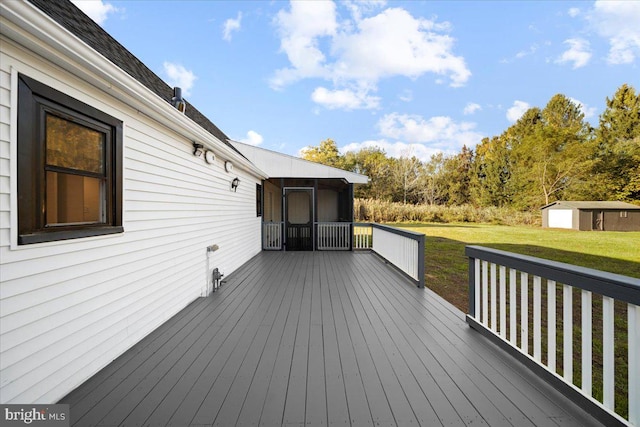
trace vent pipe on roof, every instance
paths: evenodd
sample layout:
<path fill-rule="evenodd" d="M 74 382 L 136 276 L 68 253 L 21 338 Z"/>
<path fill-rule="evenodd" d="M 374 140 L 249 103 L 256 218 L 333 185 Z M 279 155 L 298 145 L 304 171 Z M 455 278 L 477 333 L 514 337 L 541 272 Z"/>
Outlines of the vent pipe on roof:
<path fill-rule="evenodd" d="M 172 99 L 171 100 L 172 105 L 179 111 L 184 114 L 186 109 L 186 103 L 182 97 L 182 92 L 180 87 L 174 87 L 174 95 Z"/>

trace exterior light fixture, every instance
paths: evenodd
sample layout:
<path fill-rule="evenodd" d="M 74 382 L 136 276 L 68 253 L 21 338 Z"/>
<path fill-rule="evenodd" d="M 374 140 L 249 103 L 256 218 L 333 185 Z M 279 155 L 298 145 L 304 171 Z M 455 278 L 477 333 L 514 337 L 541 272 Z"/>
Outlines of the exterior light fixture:
<path fill-rule="evenodd" d="M 214 153 L 212 151 L 208 150 L 206 151 L 205 152 L 205 161 L 209 164 L 213 164 L 215 161 L 216 157 Z"/>
<path fill-rule="evenodd" d="M 197 157 L 199 157 L 203 154 L 204 150 L 204 146 L 202 144 L 196 143 L 194 140 L 193 144 L 194 152 L 193 150 L 193 155 Z"/>
<path fill-rule="evenodd" d="M 171 104 L 179 111 L 184 114 L 186 110 L 186 102 L 182 97 L 181 87 L 174 87 L 174 95 L 172 99 L 171 100 Z"/>
<path fill-rule="evenodd" d="M 235 177 L 237 178 L 234 178 L 231 184 L 231 187 L 235 193 L 237 190 L 238 185 L 239 187 L 240 182 L 239 178 Z"/>

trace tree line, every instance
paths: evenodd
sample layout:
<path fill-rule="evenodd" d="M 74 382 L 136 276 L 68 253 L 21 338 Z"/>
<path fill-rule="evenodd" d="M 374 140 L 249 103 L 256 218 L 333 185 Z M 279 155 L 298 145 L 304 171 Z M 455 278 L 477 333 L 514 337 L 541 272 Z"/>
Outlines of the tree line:
<path fill-rule="evenodd" d="M 409 153 L 398 158 L 390 157 L 380 148 L 365 148 L 358 151 L 340 154 L 335 140 L 328 139 L 315 146 L 307 148 L 301 156 L 305 159 L 367 175 L 370 179 L 369 184 L 356 186 L 355 197 L 413 204 L 444 205 L 462 205 L 506 207 L 522 210 L 535 210 L 555 200 L 617 200 L 640 203 L 640 96 L 631 85 L 623 84 L 611 98 L 606 97 L 606 106 L 595 129 L 586 120 L 580 106 L 564 95 L 556 93 L 543 108 L 534 107 L 525 112 L 519 120 L 499 135 L 482 139 L 475 148 L 464 147 L 456 154 L 435 154 L 427 161 L 421 161 Z"/>

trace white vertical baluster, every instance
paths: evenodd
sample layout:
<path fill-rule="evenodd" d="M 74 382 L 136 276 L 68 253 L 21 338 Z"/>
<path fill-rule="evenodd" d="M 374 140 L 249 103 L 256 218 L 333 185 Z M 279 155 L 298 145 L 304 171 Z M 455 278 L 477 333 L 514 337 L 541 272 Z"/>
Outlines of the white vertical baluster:
<path fill-rule="evenodd" d="M 475 267 L 475 279 L 474 277 L 475 284 L 475 290 L 474 294 L 475 298 L 475 311 L 474 316 L 477 321 L 481 321 L 480 314 L 480 310 L 481 306 L 480 305 L 481 299 L 480 295 L 481 291 L 480 280 L 481 275 L 480 268 L 481 266 L 480 259 L 476 258 L 474 261 Z"/>
<path fill-rule="evenodd" d="M 520 324 L 521 330 L 521 349 L 524 353 L 528 354 L 528 274 L 524 272 L 520 272 L 521 288 L 521 320 Z"/>
<path fill-rule="evenodd" d="M 548 326 L 547 335 L 547 365 L 552 372 L 556 373 L 556 334 L 557 330 L 556 321 L 556 282 L 552 280 L 547 280 L 547 328 Z"/>
<path fill-rule="evenodd" d="M 499 312 L 500 310 L 500 318 L 499 329 L 500 335 L 504 341 L 506 338 L 507 333 L 506 328 L 506 267 L 500 266 L 500 289 L 499 293 L 500 305 Z"/>
<path fill-rule="evenodd" d="M 569 384 L 573 384 L 573 310 L 572 287 L 568 285 L 563 285 L 563 366 L 564 378 Z"/>
<path fill-rule="evenodd" d="M 533 310 L 534 312 L 533 317 L 534 327 L 533 336 L 534 352 L 533 356 L 536 361 L 541 362 L 541 277 L 537 276 L 534 276 L 533 283 Z"/>
<path fill-rule="evenodd" d="M 497 311 L 496 313 L 497 307 L 497 290 L 496 283 L 497 285 L 496 270 L 496 264 L 492 263 L 490 265 L 491 270 L 490 271 L 491 290 L 490 294 L 491 318 L 491 328 L 495 333 L 497 330 Z"/>
<path fill-rule="evenodd" d="M 582 321 L 581 325 L 582 335 L 582 390 L 587 396 L 592 396 L 592 295 L 591 291 L 581 290 L 581 313 Z"/>
<path fill-rule="evenodd" d="M 628 312 L 628 322 L 627 326 L 628 340 L 628 356 L 629 366 L 628 370 L 629 382 L 628 390 L 629 412 L 629 421 L 631 425 L 640 426 L 640 398 L 640 307 L 633 304 L 628 304 L 627 308 Z"/>
<path fill-rule="evenodd" d="M 488 319 L 488 261 L 482 261 L 482 324 L 489 328 Z"/>
<path fill-rule="evenodd" d="M 614 299 L 603 295 L 602 305 L 603 327 L 603 403 L 606 408 L 614 410 L 614 368 L 615 364 L 614 353 Z"/>
<path fill-rule="evenodd" d="M 509 269 L 510 277 L 509 279 L 510 295 L 510 341 L 514 346 L 517 345 L 517 325 L 516 318 L 517 314 L 516 283 L 516 269 Z"/>

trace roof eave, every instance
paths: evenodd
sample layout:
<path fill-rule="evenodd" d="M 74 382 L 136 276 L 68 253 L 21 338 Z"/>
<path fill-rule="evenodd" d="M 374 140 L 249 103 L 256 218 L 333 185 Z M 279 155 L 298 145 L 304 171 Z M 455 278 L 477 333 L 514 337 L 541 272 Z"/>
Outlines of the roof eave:
<path fill-rule="evenodd" d="M 41 55 L 72 74 L 157 122 L 161 126 L 166 127 L 188 139 L 202 143 L 208 148 L 216 151 L 218 155 L 234 162 L 236 166 L 262 178 L 266 177 L 264 173 L 238 152 L 177 110 L 154 92 L 103 56 L 36 7 L 28 2 L 0 2 L 0 16 L 3 36 Z"/>

